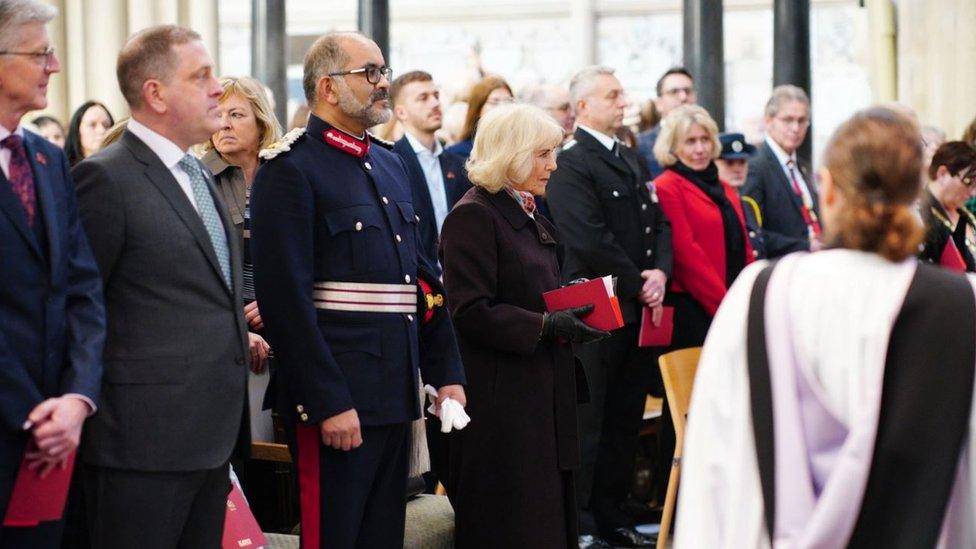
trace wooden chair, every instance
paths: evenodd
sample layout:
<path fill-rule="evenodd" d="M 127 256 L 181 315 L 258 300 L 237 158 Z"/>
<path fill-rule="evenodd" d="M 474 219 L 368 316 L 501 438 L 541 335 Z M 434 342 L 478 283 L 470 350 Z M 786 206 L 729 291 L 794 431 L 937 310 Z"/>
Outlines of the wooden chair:
<path fill-rule="evenodd" d="M 660 529 L 657 542 L 657 549 L 664 549 L 667 545 L 675 509 L 680 470 L 680 465 L 686 421 L 694 380 L 702 347 L 696 347 L 674 351 L 663 355 L 659 359 L 666 396 L 675 430 L 675 451 L 668 482 Z"/>

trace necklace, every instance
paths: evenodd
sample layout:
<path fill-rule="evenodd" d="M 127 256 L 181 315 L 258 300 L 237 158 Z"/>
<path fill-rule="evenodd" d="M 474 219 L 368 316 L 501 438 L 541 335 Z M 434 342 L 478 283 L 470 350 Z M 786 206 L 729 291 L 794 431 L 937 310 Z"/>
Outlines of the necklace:
<path fill-rule="evenodd" d="M 958 210 L 960 214 L 960 220 L 966 225 L 966 229 L 964 233 L 964 239 L 966 247 L 972 257 L 976 258 L 976 240 L 970 236 L 971 231 L 971 227 L 976 226 L 976 218 L 969 212 L 965 210 Z M 930 210 L 933 216 L 952 234 L 955 232 L 956 228 L 937 208 L 931 206 Z M 962 216 L 966 217 L 965 221 Z"/>

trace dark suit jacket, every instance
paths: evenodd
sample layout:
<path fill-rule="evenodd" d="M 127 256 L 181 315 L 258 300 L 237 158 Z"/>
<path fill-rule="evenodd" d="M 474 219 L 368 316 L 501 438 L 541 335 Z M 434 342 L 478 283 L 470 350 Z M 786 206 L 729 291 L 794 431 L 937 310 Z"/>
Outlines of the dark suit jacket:
<path fill-rule="evenodd" d="M 395 143 L 393 149 L 404 161 L 408 172 L 415 215 L 419 218 L 418 225 L 420 236 L 420 248 L 439 276 L 440 268 L 437 259 L 439 237 L 431 198 L 424 173 L 409 141 L 405 136 Z M 446 194 L 449 211 L 471 186 L 465 171 L 463 158 L 444 150 L 439 157 Z"/>
<path fill-rule="evenodd" d="M 457 544 L 472 547 L 489 535 L 495 547 L 551 547 L 563 532 L 555 532 L 548 526 L 573 522 L 576 513 L 564 510 L 564 497 L 572 498 L 572 491 L 551 481 L 558 470 L 571 470 L 579 466 L 579 443 L 577 431 L 575 369 L 571 345 L 539 338 L 545 305 L 541 294 L 559 287 L 560 281 L 556 235 L 550 223 L 537 215 L 534 222 L 505 190 L 493 194 L 476 187 L 465 195 L 445 221 L 441 248 L 444 277 L 467 378 L 468 411 L 473 422 L 452 438 L 449 489 L 456 510 L 460 536 Z M 531 499 L 507 497 L 516 491 L 532 495 Z M 532 452 L 512 450 L 532 447 Z"/>
<path fill-rule="evenodd" d="M 12 484 L 28 438 L 22 427 L 30 411 L 43 400 L 67 393 L 81 394 L 97 402 L 102 366 L 102 351 L 105 334 L 105 317 L 101 280 L 78 215 L 73 184 L 64 153 L 40 137 L 25 130 L 24 145 L 33 172 L 38 211 L 33 230 L 28 224 L 25 209 L 0 170 L 0 257 L 3 274 L 0 278 L 0 435 L 0 513 L 5 512 Z"/>
<path fill-rule="evenodd" d="M 82 455 L 86 463 L 106 467 L 145 471 L 189 471 L 217 468 L 228 461 L 236 444 L 242 449 L 249 447 L 246 407 L 247 344 L 241 297 L 241 256 L 234 226 L 211 178 L 208 184 L 226 233 L 231 255 L 233 289 L 227 288 L 205 225 L 173 176 L 149 147 L 128 130 L 120 140 L 75 166 L 72 172 L 77 183 L 80 211 L 104 280 L 108 321 L 101 408 L 86 426 Z"/>
<path fill-rule="evenodd" d="M 749 162 L 749 172 L 742 194 L 755 200 L 760 209 L 767 257 L 774 258 L 796 251 L 809 249 L 809 232 L 801 211 L 802 205 L 801 199 L 793 191 L 792 184 L 769 145 L 764 143 L 757 154 Z M 817 195 L 809 168 L 800 160 L 799 169 L 810 192 L 814 211 L 819 217 L 819 208 Z"/>
<path fill-rule="evenodd" d="M 612 275 L 618 278 L 616 291 L 626 324 L 639 321 L 639 303 L 636 298 L 643 284 L 640 272 L 646 269 L 660 269 L 670 278 L 672 265 L 671 226 L 660 207 L 648 192 L 649 175 L 634 151 L 624 146 L 620 146 L 620 157 L 615 156 L 585 130 L 577 129 L 574 140 L 563 149 L 558 158 L 558 168 L 552 173 L 546 194 L 548 204 L 566 250 L 562 273 L 565 281 L 583 277 L 590 278 Z"/>
<path fill-rule="evenodd" d="M 638 154 L 646 162 L 650 175 L 652 179 L 658 177 L 664 170 L 653 154 L 653 148 L 656 142 L 660 132 L 660 124 L 646 131 L 642 132 L 638 135 Z"/>

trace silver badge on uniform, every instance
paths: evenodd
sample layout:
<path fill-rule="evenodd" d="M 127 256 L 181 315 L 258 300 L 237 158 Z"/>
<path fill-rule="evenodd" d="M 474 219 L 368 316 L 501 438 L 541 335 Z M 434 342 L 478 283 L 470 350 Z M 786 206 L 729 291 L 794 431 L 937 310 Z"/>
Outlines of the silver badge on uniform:
<path fill-rule="evenodd" d="M 644 184 L 648 187 L 647 188 L 650 196 L 653 203 L 658 203 L 659 201 L 656 192 L 656 188 L 655 184 L 651 179 Z"/>

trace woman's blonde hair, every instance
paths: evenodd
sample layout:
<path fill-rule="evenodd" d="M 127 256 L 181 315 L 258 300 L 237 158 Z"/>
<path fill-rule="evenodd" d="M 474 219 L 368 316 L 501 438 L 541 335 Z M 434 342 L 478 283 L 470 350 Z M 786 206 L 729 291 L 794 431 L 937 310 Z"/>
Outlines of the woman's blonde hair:
<path fill-rule="evenodd" d="M 512 183 L 519 183 L 528 178 L 531 172 L 534 152 L 540 149 L 555 149 L 563 140 L 563 130 L 546 112 L 535 106 L 520 104 L 496 107 L 481 119 L 474 141 L 472 152 L 466 165 L 470 182 L 492 193 L 496 193 Z"/>
<path fill-rule="evenodd" d="M 891 261 L 900 261 L 916 254 L 925 232 L 913 208 L 923 188 L 920 178 L 923 156 L 920 132 L 915 122 L 889 108 L 875 107 L 857 112 L 834 132 L 824 152 L 824 166 L 830 174 L 837 190 L 845 199 L 834 221 L 836 226 L 825 226 L 827 243 L 834 246 L 876 253 Z"/>
<path fill-rule="evenodd" d="M 696 105 L 683 105 L 676 108 L 663 118 L 659 135 L 653 149 L 654 156 L 663 167 L 672 166 L 679 161 L 674 152 L 675 148 L 683 141 L 694 123 L 701 126 L 708 134 L 713 144 L 712 159 L 718 158 L 721 152 L 721 146 L 717 124 L 705 109 Z"/>
<path fill-rule="evenodd" d="M 220 84 L 224 91 L 219 100 L 220 104 L 233 95 L 237 95 L 245 99 L 250 103 L 256 119 L 259 132 L 259 138 L 258 151 L 267 148 L 280 139 L 282 135 L 282 129 L 272 109 L 263 85 L 258 81 L 249 77 L 224 77 L 220 79 Z M 201 146 L 201 152 L 205 153 L 214 148 L 212 138 Z"/>

